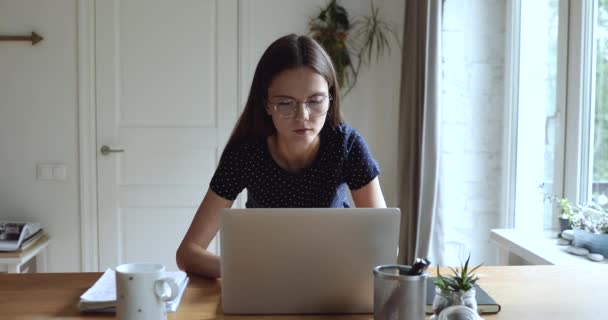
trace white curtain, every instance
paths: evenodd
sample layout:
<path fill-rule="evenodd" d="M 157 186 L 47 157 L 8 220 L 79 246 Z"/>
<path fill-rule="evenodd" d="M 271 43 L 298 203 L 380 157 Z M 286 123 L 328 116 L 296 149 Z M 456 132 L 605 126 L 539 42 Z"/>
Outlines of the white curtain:
<path fill-rule="evenodd" d="M 417 256 L 428 256 L 434 264 L 442 264 L 443 252 L 443 232 L 441 215 L 437 214 L 441 204 L 441 192 L 440 176 L 441 166 L 440 137 L 441 115 L 441 52 L 442 0 L 430 0 L 429 4 L 427 55 L 425 90 L 425 97 L 423 127 L 422 158 L 421 165 L 421 187 L 419 209 L 420 214 L 419 237 L 417 243 Z"/>

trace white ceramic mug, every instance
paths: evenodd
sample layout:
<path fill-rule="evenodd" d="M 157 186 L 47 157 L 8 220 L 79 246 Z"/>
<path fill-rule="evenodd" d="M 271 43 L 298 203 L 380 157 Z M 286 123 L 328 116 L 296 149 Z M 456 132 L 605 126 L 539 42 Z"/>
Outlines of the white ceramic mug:
<path fill-rule="evenodd" d="M 178 291 L 178 287 L 174 279 L 165 276 L 165 267 L 160 264 L 140 264 L 139 263 L 118 265 L 115 269 L 116 273 L 116 279 L 117 313 L 118 319 L 129 320 L 163 320 L 167 319 L 166 310 L 166 301 L 172 301 L 177 295 Z M 170 295 L 165 293 L 165 284 L 169 286 L 171 290 Z"/>

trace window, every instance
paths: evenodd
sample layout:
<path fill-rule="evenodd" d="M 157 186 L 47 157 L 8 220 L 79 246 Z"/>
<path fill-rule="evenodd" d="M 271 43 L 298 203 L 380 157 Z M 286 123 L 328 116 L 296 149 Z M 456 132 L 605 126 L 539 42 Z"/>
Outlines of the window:
<path fill-rule="evenodd" d="M 589 195 L 593 201 L 608 209 L 608 160 L 608 111 L 608 0 L 600 0 L 595 3 L 594 7 L 593 17 L 590 21 L 593 27 L 593 66 L 595 70 L 594 75 L 593 95 L 591 96 L 592 108 L 590 128 L 589 132 L 591 144 L 590 167 L 591 194 Z"/>
<path fill-rule="evenodd" d="M 560 56 L 559 35 L 560 18 L 559 13 L 559 0 L 538 0 L 536 1 L 520 1 L 515 9 L 519 23 L 514 31 L 516 37 L 512 53 L 517 77 L 514 78 L 515 95 L 512 100 L 517 109 L 515 122 L 517 135 L 516 142 L 516 158 L 515 219 L 513 223 L 515 227 L 537 229 L 542 227 L 546 229 L 553 227 L 553 210 L 551 204 L 543 201 L 543 193 L 553 194 L 561 188 L 559 172 L 562 168 L 561 164 L 563 151 L 560 147 L 563 143 L 562 106 L 560 102 L 564 96 L 558 94 L 558 60 Z"/>
<path fill-rule="evenodd" d="M 510 97 L 510 127 L 512 132 L 507 153 L 511 155 L 509 179 L 515 187 L 509 191 L 507 200 L 513 209 L 506 211 L 510 227 L 538 230 L 557 228 L 558 207 L 544 200 L 543 194 L 563 195 L 574 202 L 584 204 L 592 200 L 608 208 L 608 0 L 538 0 L 534 1 L 512 0 L 510 30 L 512 35 L 510 52 L 511 74 L 510 88 L 507 92 Z"/>

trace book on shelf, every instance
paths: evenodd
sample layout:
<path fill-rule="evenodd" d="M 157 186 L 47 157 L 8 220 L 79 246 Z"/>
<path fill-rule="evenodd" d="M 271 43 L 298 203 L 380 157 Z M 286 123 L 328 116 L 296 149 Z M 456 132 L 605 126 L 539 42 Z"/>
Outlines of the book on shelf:
<path fill-rule="evenodd" d="M 497 313 L 501 310 L 501 306 L 484 290 L 480 286 L 476 285 L 475 287 L 476 295 L 476 299 L 478 307 L 478 312 L 482 314 L 488 314 Z M 426 307 L 426 314 L 433 314 L 432 307 L 435 295 L 434 277 L 427 278 Z"/>
<path fill-rule="evenodd" d="M 28 247 L 38 239 L 42 234 L 42 229 L 39 222 L 32 222 L 0 221 L 0 251 L 14 251 L 26 249 Z"/>
<path fill-rule="evenodd" d="M 38 231 L 25 239 L 21 244 L 19 249 L 17 249 L 22 251 L 27 249 L 35 243 L 36 243 L 38 239 L 42 238 L 43 234 L 44 234 L 43 229 L 39 229 Z"/>
<path fill-rule="evenodd" d="M 116 312 L 116 285 L 115 281 L 116 277 L 114 269 L 108 268 L 98 280 L 85 292 L 80 297 L 78 307 L 81 312 L 110 313 Z M 176 312 L 179 306 L 189 280 L 185 272 L 182 271 L 166 272 L 166 275 L 175 279 L 178 286 L 179 291 L 175 299 L 166 302 L 166 306 L 167 312 Z"/>

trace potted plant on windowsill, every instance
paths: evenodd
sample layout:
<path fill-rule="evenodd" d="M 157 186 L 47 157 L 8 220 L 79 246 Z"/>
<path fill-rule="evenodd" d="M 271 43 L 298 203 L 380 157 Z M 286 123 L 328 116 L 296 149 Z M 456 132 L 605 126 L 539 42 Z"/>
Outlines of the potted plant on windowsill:
<path fill-rule="evenodd" d="M 454 269 L 450 267 L 454 275 L 441 275 L 437 265 L 437 276 L 434 282 L 436 291 L 433 303 L 433 313 L 438 316 L 442 310 L 453 305 L 463 305 L 477 312 L 477 306 L 475 286 L 478 280 L 478 276 L 473 272 L 483 265 L 480 264 L 469 270 L 470 253 L 464 265 L 461 264 L 460 271 L 458 268 Z"/>
<path fill-rule="evenodd" d="M 560 207 L 561 211 L 560 215 L 558 216 L 558 220 L 560 229 L 559 232 L 558 237 L 561 237 L 562 232 L 566 230 L 572 230 L 571 219 L 574 214 L 580 211 L 581 209 L 580 207 L 571 203 L 567 198 L 563 198 L 549 194 L 545 194 L 545 200 L 549 200 L 554 203 L 555 203 Z"/>
<path fill-rule="evenodd" d="M 562 232 L 566 230 L 572 229 L 571 223 L 570 221 L 575 211 L 578 211 L 578 208 L 572 206 L 568 199 L 564 198 L 558 199 L 558 203 L 561 209 L 561 213 L 558 219 L 559 219 L 560 228 L 560 232 Z"/>

